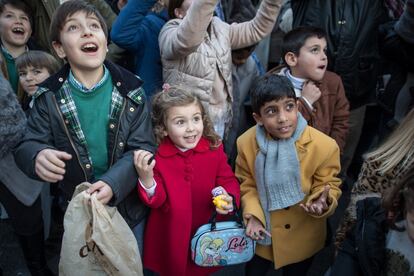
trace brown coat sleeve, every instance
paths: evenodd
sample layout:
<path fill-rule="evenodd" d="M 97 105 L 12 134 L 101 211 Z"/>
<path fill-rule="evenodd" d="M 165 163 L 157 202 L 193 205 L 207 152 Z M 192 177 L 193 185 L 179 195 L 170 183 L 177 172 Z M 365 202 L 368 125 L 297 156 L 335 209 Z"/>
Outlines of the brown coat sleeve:
<path fill-rule="evenodd" d="M 333 83 L 333 89 L 336 93 L 337 97 L 334 106 L 334 110 L 331 130 L 330 135 L 333 139 L 335 139 L 339 146 L 342 153 L 345 146 L 346 138 L 348 133 L 349 127 L 349 103 L 345 95 L 344 87 L 341 78 L 335 74 L 335 80 Z"/>
<path fill-rule="evenodd" d="M 349 103 L 345 95 L 344 87 L 340 78 L 337 74 L 327 71 L 319 86 L 322 94 L 318 101 L 313 104 L 313 109 L 310 108 L 303 99 L 299 99 L 299 110 L 307 121 L 309 125 L 323 132 L 335 140 L 340 148 L 340 152 L 342 153 L 345 146 L 345 142 L 349 127 L 348 123 L 349 117 Z"/>

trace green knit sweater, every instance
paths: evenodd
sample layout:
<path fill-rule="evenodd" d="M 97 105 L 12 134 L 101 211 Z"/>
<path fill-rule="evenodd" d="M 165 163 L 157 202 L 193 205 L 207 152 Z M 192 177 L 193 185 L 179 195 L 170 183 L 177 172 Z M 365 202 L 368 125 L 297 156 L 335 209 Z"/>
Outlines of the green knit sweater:
<path fill-rule="evenodd" d="M 108 129 L 110 108 L 113 86 L 111 77 L 109 76 L 100 87 L 93 91 L 85 93 L 73 85 L 69 82 L 72 91 L 72 95 L 75 103 L 82 130 L 86 138 L 88 151 L 91 158 L 94 171 L 94 176 L 97 178 L 101 176 L 108 168 Z"/>

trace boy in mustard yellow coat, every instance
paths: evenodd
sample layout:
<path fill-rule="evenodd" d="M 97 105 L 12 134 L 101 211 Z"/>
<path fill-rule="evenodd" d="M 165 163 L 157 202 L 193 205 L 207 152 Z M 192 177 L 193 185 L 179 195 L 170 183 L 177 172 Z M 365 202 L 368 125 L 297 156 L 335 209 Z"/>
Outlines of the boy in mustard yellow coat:
<path fill-rule="evenodd" d="M 311 264 L 313 257 L 324 245 L 326 237 L 326 218 L 334 213 L 341 191 L 339 187 L 341 182 L 337 175 L 340 170 L 339 148 L 334 139 L 307 125 L 306 121 L 298 111 L 297 99 L 292 85 L 285 76 L 269 75 L 260 79 L 251 90 L 251 97 L 253 116 L 257 124 L 240 136 L 237 142 L 238 154 L 236 161 L 236 175 L 241 183 L 241 200 L 247 235 L 257 240 L 256 255 L 246 266 L 246 275 L 265 275 L 269 269 L 281 269 L 284 275 L 305 275 Z"/>

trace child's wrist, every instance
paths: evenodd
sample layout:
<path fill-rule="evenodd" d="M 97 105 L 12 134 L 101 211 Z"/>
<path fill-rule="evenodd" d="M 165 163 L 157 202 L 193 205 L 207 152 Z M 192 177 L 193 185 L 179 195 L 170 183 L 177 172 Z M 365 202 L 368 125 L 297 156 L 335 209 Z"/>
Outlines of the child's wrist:
<path fill-rule="evenodd" d="M 145 179 L 139 178 L 139 180 L 142 186 L 146 188 L 147 189 L 151 189 L 155 184 L 154 180 L 152 179 L 154 178 L 150 178 L 143 180 Z"/>

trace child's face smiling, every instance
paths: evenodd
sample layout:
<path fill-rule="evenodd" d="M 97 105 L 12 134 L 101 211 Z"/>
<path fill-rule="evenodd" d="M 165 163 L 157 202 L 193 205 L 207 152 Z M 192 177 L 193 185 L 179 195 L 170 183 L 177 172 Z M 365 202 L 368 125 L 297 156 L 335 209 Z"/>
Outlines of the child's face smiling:
<path fill-rule="evenodd" d="M 175 106 L 168 109 L 167 114 L 166 130 L 164 133 L 164 135 L 169 137 L 176 146 L 182 149 L 191 149 L 195 148 L 202 136 L 204 127 L 203 123 L 201 110 L 198 104 L 194 103 L 184 106 Z"/>
<path fill-rule="evenodd" d="M 305 45 L 300 48 L 299 56 L 295 56 L 292 64 L 288 63 L 291 69 L 292 75 L 296 77 L 316 81 L 321 81 L 325 74 L 328 62 L 326 54 L 327 43 L 325 38 L 311 37 L 306 40 Z"/>
<path fill-rule="evenodd" d="M 55 50 L 60 58 L 67 58 L 72 70 L 76 73 L 87 72 L 93 71 L 101 68 L 107 52 L 107 40 L 104 32 L 98 18 L 94 15 L 79 11 L 68 17 L 60 33 L 60 43 L 55 41 L 52 43 Z"/>
<path fill-rule="evenodd" d="M 4 45 L 9 49 L 13 47 L 21 47 L 25 45 L 30 37 L 32 32 L 32 30 L 30 22 L 29 17 L 26 13 L 19 9 L 17 9 L 7 3 L 4 7 L 4 11 L 0 15 L 0 27 L 1 39 Z"/>
<path fill-rule="evenodd" d="M 50 74 L 47 69 L 47 68 L 44 67 L 40 68 L 36 68 L 32 66 L 29 66 L 18 70 L 20 84 L 22 85 L 23 90 L 31 96 L 35 93 L 38 87 L 37 85 L 42 82 L 47 78 L 51 75 Z"/>
<path fill-rule="evenodd" d="M 257 123 L 263 125 L 267 132 L 275 139 L 287 139 L 291 137 L 296 129 L 298 116 L 298 110 L 296 101 L 292 98 L 285 97 L 277 101 L 275 100 L 265 103 L 260 109 L 260 114 L 253 113 L 253 116 Z"/>

